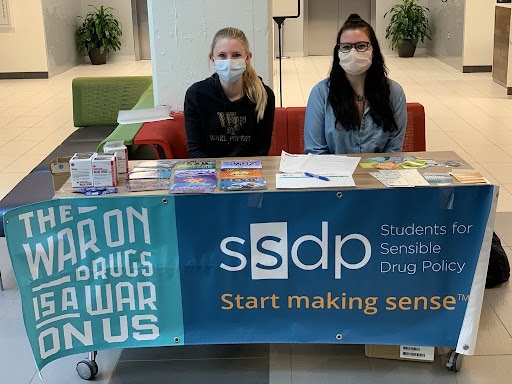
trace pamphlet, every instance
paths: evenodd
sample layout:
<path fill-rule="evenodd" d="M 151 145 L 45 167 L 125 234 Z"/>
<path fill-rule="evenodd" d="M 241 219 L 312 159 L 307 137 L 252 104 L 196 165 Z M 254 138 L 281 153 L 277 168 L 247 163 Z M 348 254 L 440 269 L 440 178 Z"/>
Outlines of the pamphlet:
<path fill-rule="evenodd" d="M 185 161 L 177 162 L 175 171 L 173 184 L 168 191 L 173 194 L 192 193 L 213 193 L 217 185 L 216 166 L 215 160 L 200 161 L 198 160 L 189 160 Z"/>
<path fill-rule="evenodd" d="M 136 179 L 132 180 L 126 180 L 126 190 L 132 192 L 144 191 L 157 190 L 168 190 L 171 184 L 168 179 Z"/>
<path fill-rule="evenodd" d="M 225 169 L 220 171 L 220 178 L 223 179 L 243 179 L 258 178 L 262 178 L 262 170 L 260 169 Z"/>
<path fill-rule="evenodd" d="M 140 168 L 161 168 L 172 169 L 175 165 L 177 161 L 175 160 L 163 159 L 159 159 L 157 160 L 147 160 L 139 161 L 135 166 L 135 168 L 139 169 Z"/>
<path fill-rule="evenodd" d="M 473 169 L 454 169 L 449 173 L 459 182 L 465 184 L 477 184 L 490 183 L 487 179 L 477 171 Z"/>
<path fill-rule="evenodd" d="M 428 183 L 433 184 L 451 184 L 453 181 L 452 176 L 448 173 L 423 173 L 423 176 Z"/>
<path fill-rule="evenodd" d="M 260 169 L 262 168 L 262 164 L 260 160 L 231 160 L 227 161 L 227 160 L 221 162 L 221 170 L 230 169 Z"/>
<path fill-rule="evenodd" d="M 262 178 L 252 178 L 248 179 L 221 179 L 219 185 L 219 189 L 227 191 L 244 190 L 257 190 L 266 189 L 266 181 Z"/>
<path fill-rule="evenodd" d="M 155 170 L 149 170 L 133 172 L 134 171 L 128 173 L 127 178 L 128 180 L 139 179 L 169 179 L 171 175 L 171 171 L 167 169 L 159 169 Z"/>
<path fill-rule="evenodd" d="M 184 161 L 180 161 L 176 163 L 175 168 L 178 169 L 209 169 L 207 168 L 215 169 L 216 167 L 216 161 L 214 160 L 207 160 L 203 161 L 199 160 L 188 160 Z"/>

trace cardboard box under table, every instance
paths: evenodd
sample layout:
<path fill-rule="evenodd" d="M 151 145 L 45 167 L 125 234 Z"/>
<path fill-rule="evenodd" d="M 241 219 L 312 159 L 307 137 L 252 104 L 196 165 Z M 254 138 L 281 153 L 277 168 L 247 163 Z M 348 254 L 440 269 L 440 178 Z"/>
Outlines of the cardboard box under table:
<path fill-rule="evenodd" d="M 379 345 L 365 344 L 365 356 L 373 358 L 377 358 L 399 360 L 403 360 L 425 362 L 433 362 L 436 352 L 436 348 L 434 347 L 423 346 L 419 347 L 411 346 L 389 345 Z"/>

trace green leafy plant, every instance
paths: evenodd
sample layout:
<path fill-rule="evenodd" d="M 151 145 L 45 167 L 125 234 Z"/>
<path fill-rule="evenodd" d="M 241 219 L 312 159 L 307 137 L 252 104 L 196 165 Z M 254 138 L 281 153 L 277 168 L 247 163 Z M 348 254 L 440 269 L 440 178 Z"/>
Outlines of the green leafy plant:
<path fill-rule="evenodd" d="M 402 2 L 393 6 L 384 16 L 390 15 L 390 22 L 386 29 L 385 37 L 390 40 L 390 45 L 392 49 L 399 48 L 403 45 L 405 40 L 410 40 L 415 47 L 419 41 L 424 42 L 425 39 L 431 39 L 431 31 L 427 13 L 431 11 L 426 7 L 417 4 L 416 0 L 402 0 Z"/>
<path fill-rule="evenodd" d="M 111 49 L 115 51 L 121 48 L 120 36 L 122 35 L 121 23 L 116 19 L 112 13 L 113 8 L 101 6 L 98 8 L 92 5 L 88 5 L 95 9 L 89 12 L 83 19 L 82 24 L 76 28 L 76 35 L 77 47 L 79 51 L 90 51 L 95 48 L 99 49 L 102 54 L 106 50 Z"/>

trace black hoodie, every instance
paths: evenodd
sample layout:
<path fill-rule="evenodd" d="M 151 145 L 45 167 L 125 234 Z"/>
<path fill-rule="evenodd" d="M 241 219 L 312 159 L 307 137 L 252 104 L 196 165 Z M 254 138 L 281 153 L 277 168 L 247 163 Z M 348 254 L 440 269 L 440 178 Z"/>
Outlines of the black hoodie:
<path fill-rule="evenodd" d="M 239 100 L 232 102 L 225 95 L 217 74 L 213 74 L 211 77 L 193 84 L 186 92 L 184 106 L 185 124 L 188 147 L 188 153 L 190 158 L 209 157 L 215 158 L 220 157 L 267 156 L 271 143 L 275 106 L 275 97 L 273 92 L 269 87 L 264 85 L 268 98 L 263 119 L 258 122 L 255 109 L 256 105 L 245 95 Z"/>

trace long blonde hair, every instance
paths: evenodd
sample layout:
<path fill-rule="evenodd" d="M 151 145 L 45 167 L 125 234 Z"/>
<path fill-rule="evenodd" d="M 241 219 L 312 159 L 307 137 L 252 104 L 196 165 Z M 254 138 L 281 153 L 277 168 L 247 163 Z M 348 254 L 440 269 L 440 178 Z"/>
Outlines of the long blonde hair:
<path fill-rule="evenodd" d="M 259 78 L 250 61 L 246 65 L 246 69 L 242 77 L 243 81 L 242 87 L 244 92 L 252 102 L 256 104 L 255 110 L 257 114 L 257 120 L 259 121 L 263 119 L 264 114 L 267 102 L 267 93 L 262 82 Z M 243 45 L 247 55 L 250 54 L 249 44 L 248 40 L 243 31 L 234 27 L 228 27 L 220 30 L 216 33 L 213 39 L 210 50 L 209 58 L 213 58 L 213 51 L 218 40 L 225 38 L 238 39 Z"/>

